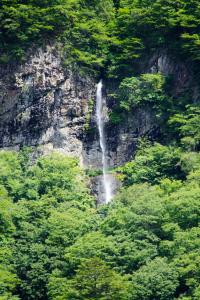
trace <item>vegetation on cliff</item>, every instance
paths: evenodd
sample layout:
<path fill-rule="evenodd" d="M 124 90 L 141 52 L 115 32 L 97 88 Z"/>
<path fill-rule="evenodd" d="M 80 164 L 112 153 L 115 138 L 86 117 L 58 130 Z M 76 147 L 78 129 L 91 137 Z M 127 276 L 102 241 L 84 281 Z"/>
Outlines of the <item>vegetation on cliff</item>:
<path fill-rule="evenodd" d="M 137 65 L 150 54 L 164 50 L 175 59 L 187 61 L 195 74 L 196 84 L 199 78 L 200 42 L 200 23 L 199 0 L 123 0 L 119 1 L 103 0 L 99 1 L 93 0 L 2 0 L 0 6 L 0 62 L 6 64 L 18 60 L 24 60 L 28 48 L 44 44 L 49 40 L 55 40 L 62 45 L 63 64 L 96 76 L 101 73 L 107 78 L 117 79 L 118 91 L 115 97 L 116 102 L 111 117 L 112 123 L 122 122 L 124 117 L 136 107 L 150 106 L 155 113 L 164 138 L 156 142 L 144 141 L 140 143 L 133 159 L 116 170 L 116 175 L 122 182 L 122 188 L 111 204 L 96 208 L 95 201 L 89 190 L 87 174 L 79 168 L 77 160 L 56 154 L 36 159 L 29 149 L 24 149 L 19 152 L 0 151 L 0 300 L 45 300 L 85 300 L 89 299 L 110 300 L 200 300 L 200 254 L 199 245 L 200 227 L 200 108 L 199 103 L 188 90 L 176 97 L 172 92 L 171 79 L 159 73 L 151 74 L 140 74 Z"/>
<path fill-rule="evenodd" d="M 1 62 L 7 62 L 12 59 L 17 58 L 23 58 L 27 49 L 33 45 L 44 44 L 49 40 L 56 39 L 64 44 L 64 55 L 69 64 L 73 62 L 86 68 L 90 71 L 107 69 L 108 75 L 113 76 L 124 77 L 134 72 L 134 65 L 139 57 L 156 49 L 167 49 L 172 53 L 193 62 L 193 61 L 198 65 L 200 59 L 199 40 L 199 29 L 200 21 L 198 0 L 178 0 L 173 2 L 170 0 L 156 0 L 152 1 L 148 0 L 123 0 L 119 1 L 105 0 L 98 1 L 94 0 L 48 0 L 44 1 L 32 0 L 25 1 L 21 0 L 2 0 L 0 8 L 0 46 Z"/>

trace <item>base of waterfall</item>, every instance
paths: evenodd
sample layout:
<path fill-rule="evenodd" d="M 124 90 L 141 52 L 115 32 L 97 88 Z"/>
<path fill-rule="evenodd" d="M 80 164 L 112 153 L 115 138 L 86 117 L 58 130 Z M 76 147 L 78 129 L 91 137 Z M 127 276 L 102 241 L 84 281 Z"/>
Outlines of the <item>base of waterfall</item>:
<path fill-rule="evenodd" d="M 121 185 L 121 183 L 117 180 L 115 176 L 111 174 L 106 174 L 106 180 L 109 182 L 111 197 L 109 202 L 107 198 L 106 200 L 106 194 L 105 190 L 104 181 L 103 175 L 96 176 L 92 178 L 91 182 L 91 186 L 92 192 L 95 196 L 97 200 L 97 205 L 99 205 L 108 204 L 116 194 Z"/>

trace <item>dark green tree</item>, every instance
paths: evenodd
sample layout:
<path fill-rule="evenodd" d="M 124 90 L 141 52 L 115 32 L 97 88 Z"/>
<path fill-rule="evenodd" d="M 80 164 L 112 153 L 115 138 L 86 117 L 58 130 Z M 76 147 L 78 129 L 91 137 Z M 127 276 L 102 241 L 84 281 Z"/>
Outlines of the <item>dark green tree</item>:
<path fill-rule="evenodd" d="M 70 280 L 65 282 L 65 289 L 63 294 L 59 295 L 59 292 L 63 290 L 63 288 L 58 288 L 59 283 L 59 279 L 52 277 L 49 285 L 50 291 L 51 299 L 75 299 L 84 300 L 88 299 L 99 300 L 128 300 L 130 295 L 129 291 L 130 285 L 127 279 L 109 268 L 105 263 L 105 262 L 98 258 L 92 258 L 83 262 L 79 267 L 74 278 Z M 60 283 L 62 284 L 62 278 Z"/>

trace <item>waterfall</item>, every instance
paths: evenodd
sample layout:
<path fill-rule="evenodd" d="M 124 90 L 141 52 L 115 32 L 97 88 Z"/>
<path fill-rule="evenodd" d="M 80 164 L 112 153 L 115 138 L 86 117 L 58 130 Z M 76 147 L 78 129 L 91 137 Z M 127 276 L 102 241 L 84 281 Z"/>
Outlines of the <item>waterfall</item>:
<path fill-rule="evenodd" d="M 110 201 L 112 197 L 112 193 L 110 177 L 107 173 L 107 167 L 106 148 L 106 143 L 104 127 L 104 123 L 105 119 L 103 111 L 104 105 L 104 100 L 102 94 L 102 81 L 100 81 L 97 86 L 96 97 L 96 116 L 97 124 L 99 135 L 99 139 L 102 156 L 102 161 L 103 181 L 103 191 L 105 196 L 104 198 L 104 202 L 106 203 L 110 202 Z"/>

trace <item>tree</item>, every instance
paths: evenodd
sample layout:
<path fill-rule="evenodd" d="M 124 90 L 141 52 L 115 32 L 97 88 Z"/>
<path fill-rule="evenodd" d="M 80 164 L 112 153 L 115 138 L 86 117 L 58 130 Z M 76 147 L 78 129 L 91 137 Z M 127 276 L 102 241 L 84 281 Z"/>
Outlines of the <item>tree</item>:
<path fill-rule="evenodd" d="M 161 104 L 161 102 L 165 100 L 166 97 L 164 91 L 164 85 L 165 81 L 164 77 L 160 74 L 144 74 L 139 77 L 132 77 L 123 79 L 119 87 L 119 93 L 120 107 L 127 111 L 131 111 L 135 106 L 140 105 L 146 105 L 147 103 L 152 104 L 157 106 Z"/>
<path fill-rule="evenodd" d="M 157 258 L 150 262 L 145 266 L 141 267 L 138 271 L 133 274 L 132 283 L 133 281 L 133 294 L 132 299 L 137 300 L 152 300 L 150 299 L 159 300 L 171 300 L 175 296 L 176 290 L 178 287 L 178 274 L 176 270 L 169 266 L 166 260 L 161 258 Z"/>
<path fill-rule="evenodd" d="M 27 164 L 27 168 L 23 169 L 24 163 L 20 153 L 16 154 L 9 153 L 8 158 L 12 158 L 1 164 L 5 168 L 4 178 L 0 178 L 8 191 L 3 190 L 5 196 L 10 195 L 15 202 L 14 206 L 9 200 L 1 199 L 0 206 L 0 221 L 4 236 L 8 235 L 10 237 L 15 227 L 14 237 L 15 241 L 11 244 L 13 249 L 13 260 L 17 274 L 20 279 L 20 283 L 18 289 L 20 296 L 27 299 L 44 299 L 46 295 L 48 278 L 53 269 L 63 265 L 65 247 L 75 242 L 76 238 L 82 235 L 97 225 L 91 207 L 94 198 L 89 195 L 83 171 L 79 168 L 77 160 L 53 153 L 50 157 L 41 157 L 32 165 Z M 17 188 L 7 183 L 17 181 Z M 17 166 L 14 171 L 13 164 Z"/>
<path fill-rule="evenodd" d="M 135 183 L 150 182 L 148 183 L 154 184 L 159 183 L 159 181 L 165 178 L 176 179 L 184 179 L 185 175 L 181 167 L 181 151 L 179 148 L 172 146 L 164 146 L 156 142 L 153 146 L 145 146 L 138 150 L 134 159 L 123 166 L 118 168 L 117 170 L 121 175 L 121 177 L 125 185 L 129 186 Z"/>
<path fill-rule="evenodd" d="M 186 150 L 195 151 L 195 150 L 199 150 L 200 144 L 200 107 L 198 106 L 194 106 L 188 105 L 185 112 L 173 115 L 170 119 L 169 121 L 169 125 L 173 126 L 173 129 L 175 126 L 175 131 L 177 131 L 178 132 L 181 143 Z"/>
<path fill-rule="evenodd" d="M 76 273 L 75 277 L 67 282 L 66 290 L 64 291 L 64 295 L 57 295 L 58 289 L 54 286 L 54 278 L 52 278 L 49 285 L 51 298 L 56 300 L 57 299 L 70 299 L 68 300 L 76 299 L 85 300 L 89 299 L 96 300 L 129 300 L 129 284 L 127 278 L 122 276 L 109 268 L 105 263 L 105 262 L 98 258 L 92 258 L 83 262 L 79 267 Z"/>
<path fill-rule="evenodd" d="M 0 186 L 0 299 L 5 300 L 15 300 L 20 299 L 16 296 L 14 296 L 19 282 L 13 262 L 14 258 L 12 248 L 14 243 L 13 236 L 15 232 L 15 227 L 13 223 L 12 216 L 12 212 L 14 208 L 13 204 L 9 198 L 7 192 L 4 187 Z"/>

